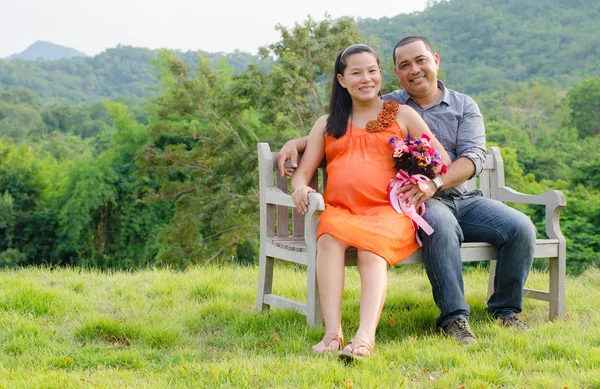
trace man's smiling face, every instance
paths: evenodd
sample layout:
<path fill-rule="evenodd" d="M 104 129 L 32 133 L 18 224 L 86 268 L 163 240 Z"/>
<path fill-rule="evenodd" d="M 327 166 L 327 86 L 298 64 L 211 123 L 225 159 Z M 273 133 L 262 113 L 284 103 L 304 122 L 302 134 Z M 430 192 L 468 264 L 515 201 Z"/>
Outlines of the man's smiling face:
<path fill-rule="evenodd" d="M 428 50 L 422 41 L 416 41 L 395 49 L 395 64 L 394 71 L 402 86 L 413 98 L 423 98 L 431 96 L 437 93 L 437 74 L 440 60 L 438 54 L 434 54 Z"/>

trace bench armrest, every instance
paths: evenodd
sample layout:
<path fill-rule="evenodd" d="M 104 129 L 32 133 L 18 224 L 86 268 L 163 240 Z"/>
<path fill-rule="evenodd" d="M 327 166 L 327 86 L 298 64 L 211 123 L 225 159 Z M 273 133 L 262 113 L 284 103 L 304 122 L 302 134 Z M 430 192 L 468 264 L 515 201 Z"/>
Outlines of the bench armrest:
<path fill-rule="evenodd" d="M 566 241 L 560 229 L 560 214 L 564 206 L 566 206 L 566 199 L 563 193 L 558 190 L 551 190 L 538 195 L 531 195 L 520 193 L 509 187 L 503 186 L 499 186 L 497 194 L 497 199 L 501 201 L 508 202 L 530 204 L 545 205 L 546 209 L 546 233 L 549 238 L 559 239 L 562 243 Z"/>
<path fill-rule="evenodd" d="M 280 189 L 276 187 L 269 187 L 266 191 L 266 204 L 279 205 L 289 207 L 294 207 L 293 201 L 291 195 L 284 192 Z"/>
<path fill-rule="evenodd" d="M 324 199 L 320 193 L 309 193 L 308 196 L 309 203 L 308 210 L 305 216 L 304 226 L 305 230 L 304 236 L 306 244 L 310 247 L 316 244 L 316 236 L 318 224 L 320 217 L 320 215 L 325 208 Z"/>

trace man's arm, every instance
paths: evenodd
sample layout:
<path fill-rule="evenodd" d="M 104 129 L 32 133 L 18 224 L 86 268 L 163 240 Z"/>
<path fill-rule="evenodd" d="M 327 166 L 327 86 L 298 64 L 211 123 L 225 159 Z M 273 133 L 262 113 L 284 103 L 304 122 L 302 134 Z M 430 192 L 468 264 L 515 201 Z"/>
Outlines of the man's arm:
<path fill-rule="evenodd" d="M 456 151 L 457 159 L 449 166 L 446 174 L 440 177 L 443 183 L 442 189 L 450 189 L 460 185 L 481 172 L 486 155 L 485 144 L 485 130 L 482 116 L 476 102 L 467 95 L 463 106 L 463 114 L 461 120 L 458 124 L 456 146 Z M 398 192 L 405 193 L 400 201 L 407 201 L 417 207 L 436 192 L 432 184 L 426 192 L 421 191 L 416 185 L 407 185 Z"/>
<path fill-rule="evenodd" d="M 486 140 L 485 129 L 482 115 L 476 102 L 467 95 L 465 98 L 462 117 L 458 126 L 456 145 L 456 153 L 457 159 L 469 159 L 474 167 L 469 176 L 465 176 L 461 175 L 462 181 L 460 182 L 456 181 L 452 186 L 444 187 L 447 189 L 457 186 L 465 182 L 482 171 L 484 162 L 486 157 Z"/>
<path fill-rule="evenodd" d="M 295 169 L 298 165 L 297 161 L 298 153 L 303 152 L 306 148 L 308 141 L 308 136 L 300 138 L 292 139 L 286 142 L 279 152 L 276 160 L 279 172 L 280 172 L 281 176 L 288 175 L 286 176 L 291 176 Z M 292 168 L 285 168 L 284 166 L 286 161 L 291 160 Z"/>
<path fill-rule="evenodd" d="M 445 175 L 439 176 L 443 183 L 443 189 L 448 189 L 453 188 L 465 182 L 473 176 L 475 172 L 475 166 L 472 160 L 465 157 L 461 157 L 457 159 L 449 166 Z"/>

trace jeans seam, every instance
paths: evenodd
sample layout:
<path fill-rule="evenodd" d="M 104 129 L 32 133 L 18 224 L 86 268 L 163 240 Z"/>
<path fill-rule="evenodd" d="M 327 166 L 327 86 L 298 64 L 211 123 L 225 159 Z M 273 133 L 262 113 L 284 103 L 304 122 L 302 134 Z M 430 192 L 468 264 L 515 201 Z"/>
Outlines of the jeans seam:
<path fill-rule="evenodd" d="M 431 244 L 430 241 L 427 247 L 428 253 L 428 258 L 430 258 L 430 264 L 432 275 L 436 283 L 436 290 L 438 290 L 438 294 L 440 292 L 441 288 L 439 282 L 439 281 L 436 270 L 435 271 L 435 266 L 433 266 L 431 259 L 432 255 L 431 248 Z M 444 300 L 443 298 L 440 298 L 440 302 L 442 306 L 442 307 L 439 308 L 443 311 L 441 312 L 446 312 Z"/>

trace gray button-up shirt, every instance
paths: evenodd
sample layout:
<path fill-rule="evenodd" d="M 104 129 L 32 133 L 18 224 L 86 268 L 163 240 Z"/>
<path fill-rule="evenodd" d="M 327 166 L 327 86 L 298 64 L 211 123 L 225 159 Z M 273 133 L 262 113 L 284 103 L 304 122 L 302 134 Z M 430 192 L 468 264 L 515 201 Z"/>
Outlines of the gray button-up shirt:
<path fill-rule="evenodd" d="M 475 176 L 481 172 L 486 155 L 485 142 L 485 130 L 482 116 L 476 102 L 468 96 L 447 88 L 442 82 L 438 80 L 438 86 L 442 91 L 441 97 L 432 105 L 426 108 L 421 107 L 405 90 L 397 90 L 383 96 L 383 100 L 393 100 L 401 104 L 405 104 L 416 110 L 448 153 L 452 161 L 462 157 L 470 158 L 475 167 Z M 442 191 L 438 195 L 448 196 L 465 194 L 467 190 L 465 182 L 454 188 Z"/>

